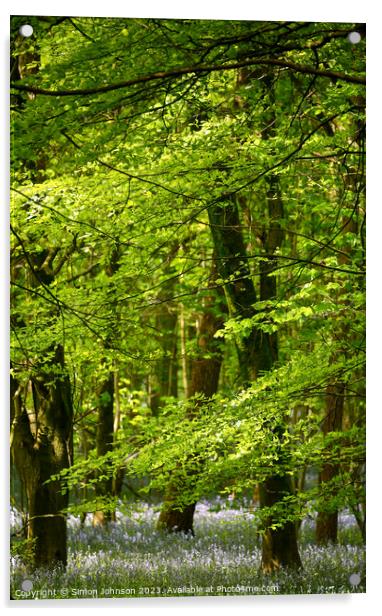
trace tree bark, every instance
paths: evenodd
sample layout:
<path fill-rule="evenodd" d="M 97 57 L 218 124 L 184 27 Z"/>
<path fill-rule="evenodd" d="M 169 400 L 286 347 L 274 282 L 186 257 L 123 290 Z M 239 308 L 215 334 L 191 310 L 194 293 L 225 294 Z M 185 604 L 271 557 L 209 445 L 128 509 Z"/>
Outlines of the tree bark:
<path fill-rule="evenodd" d="M 188 390 L 188 395 L 191 399 L 197 394 L 203 394 L 203 399 L 197 399 L 190 414 L 193 415 L 197 412 L 197 408 L 202 405 L 204 400 L 210 398 L 217 392 L 220 372 L 223 356 L 221 339 L 215 339 L 214 334 L 223 326 L 223 309 L 219 293 L 211 289 L 211 293 L 205 300 L 203 312 L 200 316 L 196 355 L 191 359 L 191 378 Z M 175 480 L 167 488 L 163 505 L 158 521 L 158 528 L 167 532 L 181 532 L 194 535 L 193 520 L 196 503 L 180 506 L 176 503 L 182 490 Z M 212 287 L 216 278 L 216 268 L 213 260 L 212 270 L 210 278 L 210 287 Z"/>
<path fill-rule="evenodd" d="M 50 480 L 52 475 L 56 475 L 71 465 L 73 456 L 73 412 L 70 380 L 65 365 L 63 344 L 53 343 L 47 346 L 34 361 L 29 383 L 33 401 L 33 410 L 26 409 L 16 390 L 15 398 L 12 402 L 14 417 L 12 436 L 13 455 L 26 491 L 28 503 L 28 538 L 34 542 L 34 557 L 31 565 L 35 568 L 60 563 L 65 566 L 67 562 L 67 538 L 65 509 L 68 505 L 68 492 L 63 492 L 60 480 Z M 26 274 L 30 287 L 49 287 L 65 262 L 65 256 L 56 265 L 55 260 L 59 250 L 55 248 L 46 248 L 36 252 L 31 251 L 25 255 L 29 269 Z M 51 309 L 49 316 L 53 324 L 58 317 L 58 309 Z"/>
<path fill-rule="evenodd" d="M 172 300 L 175 287 L 175 272 L 174 268 L 171 264 L 179 249 L 179 245 L 176 241 L 170 248 L 164 272 L 166 279 L 161 286 L 161 290 L 158 297 L 159 303 L 156 308 L 155 321 L 155 326 L 158 333 L 158 342 L 161 349 L 161 356 L 158 360 L 150 377 L 149 405 L 153 414 L 157 414 L 159 409 L 163 404 L 166 397 L 172 397 L 177 398 L 178 394 L 178 354 L 177 350 L 178 342 L 178 312 Z"/>
<path fill-rule="evenodd" d="M 98 457 L 102 457 L 113 449 L 114 429 L 114 415 L 113 411 L 114 403 L 114 373 L 110 371 L 107 377 L 102 383 L 98 391 L 98 415 L 96 437 L 96 448 Z M 102 500 L 112 496 L 113 488 L 113 479 L 111 475 L 97 481 L 95 484 L 95 495 Z M 106 525 L 112 518 L 112 514 L 111 510 L 101 508 L 93 513 L 93 526 Z M 101 468 L 100 475 L 105 475 Z"/>
<path fill-rule="evenodd" d="M 345 387 L 344 383 L 338 382 L 328 386 L 326 393 L 326 405 L 325 416 L 322 428 L 324 436 L 333 431 L 338 431 L 342 430 L 342 422 L 343 416 Z M 330 511 L 319 511 L 317 516 L 316 527 L 316 540 L 318 544 L 325 545 L 330 542 L 337 543 L 338 521 L 338 509 Z M 340 467 L 339 463 L 325 463 L 319 473 L 319 484 L 323 485 L 334 480 L 340 471 Z M 331 495 L 335 495 L 335 491 Z"/>
<path fill-rule="evenodd" d="M 326 390 L 325 413 L 322 430 L 324 436 L 333 431 L 342 431 L 346 388 L 344 382 L 336 381 L 329 384 Z M 355 194 L 355 216 L 343 216 L 340 234 L 344 237 L 349 234 L 355 235 L 359 233 L 358 224 L 359 196 L 361 191 L 359 186 L 363 181 L 363 174 L 351 166 L 346 177 L 347 188 Z M 316 526 L 316 540 L 318 544 L 323 545 L 337 542 L 338 534 L 338 511 L 335 507 L 328 511 L 318 511 Z M 340 463 L 326 463 L 321 467 L 318 482 L 325 490 L 325 484 L 330 483 L 340 472 Z M 350 339 L 352 335 L 348 323 L 341 323 L 337 334 L 338 338 L 345 342 Z M 345 265 L 349 264 L 352 249 L 346 246 L 339 257 L 339 263 Z M 355 135 L 355 139 L 360 147 L 363 147 L 364 132 L 365 126 L 361 123 Z M 339 307 L 346 307 L 348 300 L 341 297 L 343 293 L 339 290 L 337 301 Z M 335 496 L 336 491 L 334 486 L 330 489 L 329 496 Z M 364 539 L 365 537 L 365 527 L 359 526 Z M 341 354 L 346 354 L 346 350 L 340 350 Z"/>
<path fill-rule="evenodd" d="M 184 397 L 188 397 L 189 387 L 189 364 L 188 360 L 186 342 L 187 342 L 186 331 L 186 323 L 183 303 L 180 306 L 180 317 L 179 321 L 180 329 L 180 337 L 181 357 L 182 379 L 182 384 L 184 395 Z"/>
<path fill-rule="evenodd" d="M 161 340 L 162 356 L 158 361 L 155 370 L 150 379 L 150 400 L 149 404 L 153 415 L 157 414 L 159 409 L 163 404 L 166 397 L 178 397 L 178 374 L 177 351 L 177 336 L 178 316 L 175 308 L 166 302 L 162 304 L 156 318 L 156 327 L 161 335 Z M 173 287 L 170 292 L 173 293 Z"/>
<path fill-rule="evenodd" d="M 217 266 L 221 277 L 226 281 L 224 288 L 230 316 L 241 320 L 255 315 L 254 303 L 258 300 L 248 263 L 236 199 L 228 195 L 224 200 L 211 206 L 208 211 L 211 231 L 217 256 Z M 277 339 L 275 335 L 270 335 L 254 328 L 238 342 L 238 358 L 243 386 L 247 386 L 263 372 L 270 370 L 277 359 Z M 264 532 L 262 546 L 262 568 L 266 573 L 282 567 L 302 567 L 297 544 L 297 534 L 295 524 L 287 523 L 276 529 L 269 528 L 273 521 L 269 518 Z M 260 495 L 260 505 L 265 508 L 273 505 L 292 493 L 291 485 L 287 476 L 276 473 L 261 484 Z M 275 203 L 282 205 L 277 184 L 271 183 L 268 192 L 269 228 L 265 235 L 264 241 L 269 251 L 281 242 L 280 229 L 276 219 Z M 276 297 L 276 278 L 271 275 L 276 265 L 276 259 L 270 258 L 260 264 L 260 300 L 268 299 Z M 282 450 L 282 443 L 280 437 L 280 453 Z"/>
<path fill-rule="evenodd" d="M 96 436 L 96 449 L 98 457 L 102 457 L 113 450 L 114 442 L 114 427 L 115 423 L 114 410 L 115 384 L 115 376 L 114 371 L 107 366 L 107 373 L 97 390 L 98 405 L 98 412 Z M 95 497 L 100 499 L 102 505 L 106 504 L 107 500 L 113 497 L 113 477 L 101 469 L 98 476 L 103 478 L 98 480 L 95 484 Z M 120 246 L 117 242 L 113 248 L 106 269 L 106 273 L 110 281 L 110 288 L 113 292 L 110 301 L 113 305 L 113 298 L 115 290 L 115 284 L 113 278 L 120 266 L 119 261 L 121 254 Z M 102 508 L 93 513 L 93 526 L 104 526 L 115 518 L 115 514 L 110 507 Z M 113 339 L 117 335 L 116 328 L 117 317 L 109 325 L 106 338 L 104 345 L 105 355 L 113 346 Z M 105 356 L 102 361 L 103 366 L 107 365 L 107 359 Z"/>
<path fill-rule="evenodd" d="M 116 440 L 118 432 L 121 426 L 121 406 L 120 401 L 119 378 L 119 370 L 116 368 L 114 372 L 114 394 L 115 408 L 113 430 L 114 434 L 113 435 L 114 442 Z M 125 469 L 123 465 L 117 469 L 115 474 L 112 480 L 112 493 L 114 497 L 120 497 L 122 492 L 124 479 L 125 475 Z M 116 522 L 116 513 L 114 510 L 111 515 L 112 521 Z"/>
<path fill-rule="evenodd" d="M 50 481 L 50 477 L 69 467 L 72 453 L 72 425 L 73 413 L 69 378 L 65 373 L 63 348 L 59 344 L 55 349 L 53 362 L 44 368 L 44 377 L 39 375 L 32 377 L 32 387 L 34 406 L 34 413 L 28 412 L 18 394 L 18 384 L 15 378 L 11 376 L 12 449 L 14 460 L 26 491 L 28 503 L 28 527 L 27 536 L 34 544 L 34 557 L 31 568 L 48 567 L 58 563 L 65 566 L 67 562 L 67 535 L 65 510 L 68 505 L 68 491 L 62 491 L 62 486 L 59 480 Z"/>

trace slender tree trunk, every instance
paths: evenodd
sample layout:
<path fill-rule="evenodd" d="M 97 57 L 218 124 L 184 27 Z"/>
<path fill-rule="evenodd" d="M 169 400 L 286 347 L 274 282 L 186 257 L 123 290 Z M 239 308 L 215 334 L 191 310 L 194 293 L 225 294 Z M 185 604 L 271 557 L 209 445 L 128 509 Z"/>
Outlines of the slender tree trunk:
<path fill-rule="evenodd" d="M 119 370 L 116 368 L 114 372 L 114 398 L 115 404 L 114 423 L 113 427 L 114 437 L 114 442 L 116 441 L 117 435 L 121 425 L 121 408 L 120 401 L 119 378 Z M 124 478 L 125 476 L 125 470 L 123 466 L 116 470 L 116 473 L 112 480 L 112 493 L 114 497 L 120 497 L 122 492 Z M 116 513 L 114 510 L 112 513 L 112 521 L 116 521 Z"/>
<path fill-rule="evenodd" d="M 339 380 L 329 384 L 326 391 L 325 410 L 325 415 L 322 427 L 322 431 L 325 436 L 333 431 L 342 431 L 346 388 L 344 383 Z M 318 544 L 324 545 L 337 542 L 338 526 L 338 511 L 335 507 L 328 511 L 318 511 L 316 526 L 316 540 Z M 325 484 L 329 483 L 329 496 L 335 496 L 336 491 L 334 485 L 331 489 L 330 484 L 340 473 L 340 463 L 327 463 L 322 466 L 319 475 L 319 484 L 325 492 Z M 341 235 L 345 236 L 358 234 L 357 216 L 346 216 L 342 218 Z M 350 168 L 347 178 L 348 188 L 358 196 L 358 184 L 361 180 L 356 169 Z M 338 338 L 344 342 L 344 348 L 347 340 L 351 339 L 351 335 L 349 324 L 342 324 L 337 333 Z M 352 248 L 346 247 L 339 256 L 339 262 L 344 265 L 348 265 Z M 343 293 L 340 289 L 337 299 L 338 306 L 346 307 L 348 300 L 342 297 Z M 346 348 L 339 353 L 346 355 Z M 358 205 L 356 201 L 356 209 L 358 213 Z"/>
<path fill-rule="evenodd" d="M 98 412 L 96 436 L 96 449 L 98 457 L 102 457 L 113 450 L 115 421 L 114 412 L 115 382 L 115 377 L 114 370 L 109 367 L 107 374 L 97 390 L 98 405 Z M 101 508 L 93 513 L 93 526 L 104 526 L 109 522 L 115 519 L 115 514 L 110 507 L 103 508 L 102 505 L 107 504 L 107 500 L 113 497 L 113 477 L 101 469 L 99 473 L 99 477 L 104 477 L 95 483 L 95 496 L 101 500 Z M 115 292 L 115 284 L 113 280 L 114 274 L 118 271 L 120 266 L 119 261 L 121 254 L 120 246 L 116 244 L 111 253 L 109 262 L 106 268 L 106 273 L 110 280 L 110 289 Z M 110 324 L 104 345 L 105 355 L 113 345 L 113 340 L 116 335 L 116 321 L 112 320 Z M 105 357 L 102 362 L 103 365 L 107 364 L 107 358 Z"/>
<path fill-rule="evenodd" d="M 309 408 L 307 405 L 299 404 L 294 407 L 293 412 L 292 428 L 296 437 L 300 433 L 301 442 L 303 443 L 305 438 L 303 431 L 298 431 L 296 434 L 296 426 L 299 420 L 303 418 L 306 419 L 309 413 Z M 302 493 L 305 491 L 305 487 L 307 470 L 307 466 L 308 465 L 304 464 L 299 472 L 295 475 L 291 477 L 292 489 L 293 493 L 296 494 Z M 303 519 L 296 520 L 296 527 L 299 534 L 301 527 Z"/>
<path fill-rule="evenodd" d="M 174 242 L 167 257 L 167 262 L 164 273 L 166 278 L 165 282 L 161 286 L 161 290 L 158 298 L 160 302 L 156 309 L 155 322 L 155 326 L 158 333 L 158 340 L 161 350 L 161 356 L 155 365 L 154 370 L 150 377 L 149 405 L 154 416 L 163 404 L 166 397 L 178 397 L 178 354 L 177 350 L 178 342 L 178 313 L 177 308 L 172 300 L 175 287 L 175 271 L 171 263 L 179 248 L 179 244 Z"/>
<path fill-rule="evenodd" d="M 113 412 L 114 404 L 114 375 L 111 371 L 102 383 L 98 391 L 98 414 L 96 438 L 96 448 L 98 458 L 113 450 L 114 428 L 114 416 Z M 113 479 L 111 475 L 95 483 L 95 493 L 97 497 L 103 500 L 112 496 L 113 488 Z M 101 509 L 94 512 L 93 519 L 93 526 L 106 525 L 112 518 L 112 511 Z M 105 475 L 101 468 L 100 475 Z"/>
<path fill-rule="evenodd" d="M 182 380 L 183 391 L 186 398 L 188 397 L 189 385 L 189 381 L 188 374 L 189 370 L 188 365 L 188 360 L 186 344 L 187 340 L 186 333 L 186 322 L 184 312 L 184 307 L 181 303 L 180 308 L 180 334 L 181 356 Z"/>
<path fill-rule="evenodd" d="M 80 444 L 80 450 L 82 455 L 85 460 L 89 459 L 88 458 L 89 451 L 92 447 L 90 443 L 94 443 L 94 436 L 86 427 L 82 427 L 79 432 Z M 88 485 L 85 481 L 84 484 L 79 487 L 79 500 L 83 502 L 87 502 L 89 492 Z M 80 515 L 80 519 L 81 525 L 84 525 L 87 517 L 87 512 L 83 511 Z"/>
<path fill-rule="evenodd" d="M 120 409 L 118 379 L 118 371 L 110 372 L 98 391 L 98 416 L 96 436 L 96 444 L 97 456 L 101 457 L 113 450 L 114 443 L 120 424 Z M 105 501 L 110 497 L 120 496 L 124 477 L 124 468 L 119 468 L 114 476 L 108 476 L 95 484 L 95 490 L 96 496 Z M 111 521 L 116 521 L 116 515 L 114 509 L 100 509 L 93 513 L 93 526 L 104 526 Z M 104 474 L 101 469 L 100 475 Z"/>
<path fill-rule="evenodd" d="M 224 310 L 218 292 L 211 291 L 211 295 L 206 298 L 203 312 L 200 318 L 196 355 L 191 360 L 191 378 L 188 389 L 189 399 L 198 394 L 203 394 L 206 399 L 210 398 L 217 392 L 220 372 L 223 356 L 221 339 L 214 338 L 215 333 L 223 326 L 222 311 L 219 315 L 219 307 Z M 193 520 L 196 503 L 191 503 L 180 507 L 177 503 L 181 490 L 176 480 L 167 487 L 163 506 L 158 521 L 158 528 L 170 532 L 181 532 L 194 535 Z M 213 262 L 210 284 L 212 286 L 216 277 L 216 270 Z M 196 413 L 198 406 L 203 405 L 203 399 L 196 401 L 192 414 Z"/>
<path fill-rule="evenodd" d="M 177 336 L 178 316 L 175 308 L 171 304 L 163 303 L 156 318 L 156 327 L 161 337 L 162 356 L 157 363 L 155 371 L 151 376 L 150 381 L 150 408 L 155 415 L 163 404 L 165 397 L 173 397 L 177 398 L 178 392 L 178 373 L 177 350 Z M 172 294 L 173 290 L 172 288 L 168 295 Z"/>
<path fill-rule="evenodd" d="M 324 436 L 333 431 L 338 431 L 342 430 L 342 424 L 344 404 L 345 384 L 340 382 L 328 386 L 326 393 L 326 403 L 325 416 L 322 428 Z M 316 540 L 318 544 L 324 545 L 330 542 L 337 543 L 338 521 L 338 509 L 330 511 L 319 511 L 316 524 Z M 335 479 L 339 474 L 341 466 L 337 463 L 325 463 L 319 474 L 319 483 L 324 486 Z M 335 494 L 334 488 L 330 489 L 330 497 Z"/>

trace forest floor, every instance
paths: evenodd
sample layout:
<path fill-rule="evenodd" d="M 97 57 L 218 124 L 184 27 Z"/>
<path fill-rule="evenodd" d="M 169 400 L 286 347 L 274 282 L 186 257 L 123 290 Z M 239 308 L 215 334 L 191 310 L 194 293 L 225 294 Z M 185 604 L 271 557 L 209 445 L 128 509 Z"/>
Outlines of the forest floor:
<path fill-rule="evenodd" d="M 155 529 L 159 508 L 141 504 L 128 513 L 118 513 L 117 520 L 106 529 L 92 527 L 90 520 L 82 526 L 78 518 L 70 517 L 68 521 L 69 533 L 69 556 L 67 569 L 39 570 L 31 574 L 19 556 L 13 556 L 11 566 L 11 595 L 13 599 L 112 598 L 166 596 L 288 594 L 365 592 L 365 548 L 353 516 L 345 512 L 340 515 L 338 544 L 319 548 L 314 542 L 314 519 L 304 519 L 301 527 L 299 544 L 303 567 L 301 572 L 281 572 L 271 575 L 264 575 L 259 570 L 261 552 L 259 539 L 254 532 L 253 516 L 248 509 L 234 509 L 219 501 L 198 503 L 195 517 L 195 538 L 177 534 L 167 535 Z M 15 529 L 20 522 L 19 517 L 14 510 L 10 519 Z"/>

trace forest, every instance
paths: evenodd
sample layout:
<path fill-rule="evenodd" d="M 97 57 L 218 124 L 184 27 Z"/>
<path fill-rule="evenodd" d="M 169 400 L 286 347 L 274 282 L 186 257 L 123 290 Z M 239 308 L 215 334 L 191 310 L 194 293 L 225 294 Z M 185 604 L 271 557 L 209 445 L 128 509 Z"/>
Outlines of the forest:
<path fill-rule="evenodd" d="M 10 267 L 11 289 L 10 453 L 11 487 L 11 598 L 16 599 L 365 592 L 366 507 L 365 502 L 365 275 L 366 271 L 365 206 L 365 25 L 357 23 L 16 16 L 11 17 L 11 162 Z"/>

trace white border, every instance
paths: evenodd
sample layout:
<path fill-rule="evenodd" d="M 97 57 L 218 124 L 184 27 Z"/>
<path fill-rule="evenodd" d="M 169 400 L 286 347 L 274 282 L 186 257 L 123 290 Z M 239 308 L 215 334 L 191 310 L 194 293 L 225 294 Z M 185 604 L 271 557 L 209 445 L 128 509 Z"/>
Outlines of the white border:
<path fill-rule="evenodd" d="M 100 3 L 96 4 L 82 0 L 67 0 L 64 5 L 65 13 L 74 16 L 89 16 L 142 17 L 224 19 L 279 20 L 336 21 L 365 21 L 367 16 L 370 12 L 369 0 L 358 2 L 352 0 L 336 2 L 332 0 L 321 0 L 316 3 L 311 3 L 300 0 L 271 0 L 264 2 L 253 0 L 194 0 L 189 3 L 182 3 L 176 0 L 141 0 L 137 2 L 117 0 L 109 0 L 104 5 Z M 15 0 L 6 4 L 10 4 L 11 14 L 27 14 L 63 15 L 63 7 L 46 0 Z"/>

